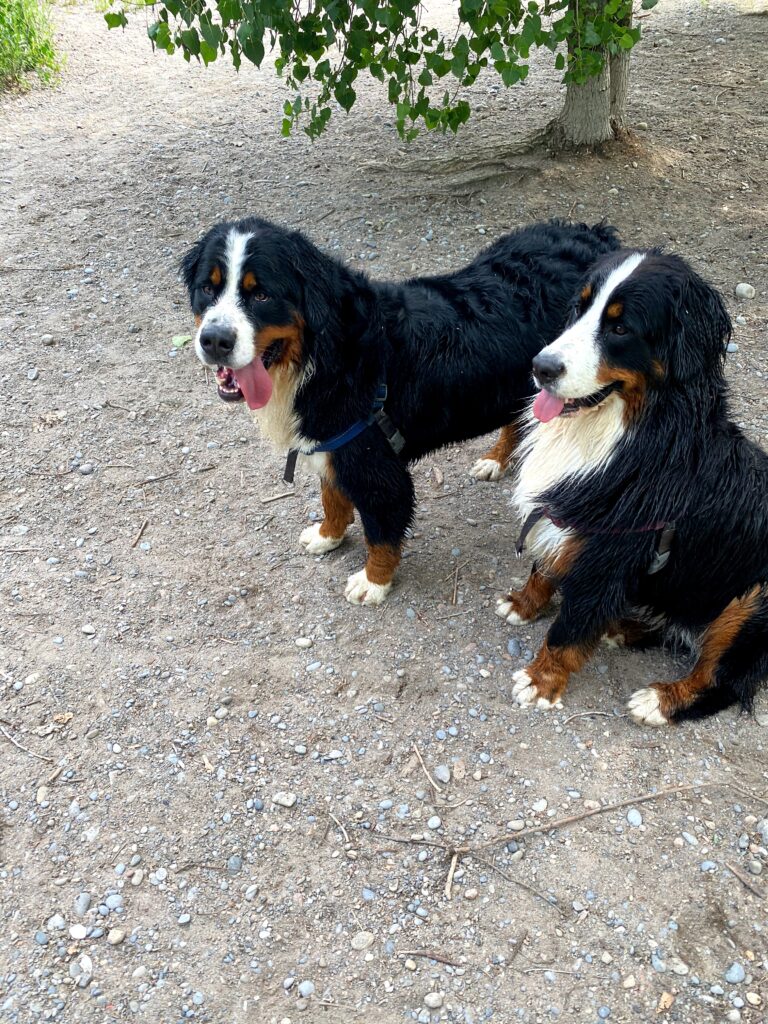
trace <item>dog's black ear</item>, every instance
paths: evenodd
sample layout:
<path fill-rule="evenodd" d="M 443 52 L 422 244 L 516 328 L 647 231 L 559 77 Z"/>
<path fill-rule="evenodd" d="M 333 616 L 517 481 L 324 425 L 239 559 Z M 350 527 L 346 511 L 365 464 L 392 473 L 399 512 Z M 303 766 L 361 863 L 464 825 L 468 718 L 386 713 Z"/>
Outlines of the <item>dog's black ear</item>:
<path fill-rule="evenodd" d="M 201 257 L 204 249 L 205 237 L 197 242 L 184 256 L 180 262 L 179 269 L 182 279 L 191 297 L 191 295 Z"/>
<path fill-rule="evenodd" d="M 668 368 L 677 380 L 686 381 L 701 375 L 718 376 L 722 373 L 726 350 L 732 329 L 731 321 L 720 294 L 684 264 L 682 275 L 673 284 L 674 293 L 671 329 L 672 343 Z"/>

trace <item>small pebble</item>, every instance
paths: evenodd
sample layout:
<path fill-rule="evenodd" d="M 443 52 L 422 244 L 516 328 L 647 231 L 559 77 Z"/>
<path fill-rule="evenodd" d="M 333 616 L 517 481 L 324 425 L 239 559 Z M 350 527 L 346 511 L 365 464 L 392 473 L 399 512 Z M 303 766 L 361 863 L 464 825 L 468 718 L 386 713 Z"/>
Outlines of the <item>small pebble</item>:
<path fill-rule="evenodd" d="M 728 342 L 725 350 L 729 353 L 734 353 L 739 351 L 739 345 L 734 342 Z"/>
<path fill-rule="evenodd" d="M 79 917 L 83 917 L 87 912 L 91 904 L 91 897 L 89 893 L 85 892 L 81 892 L 76 898 L 74 902 L 74 906 L 75 914 Z"/>
<path fill-rule="evenodd" d="M 85 938 L 87 934 L 87 930 L 85 926 L 81 924 L 75 924 L 69 927 L 69 933 L 70 937 L 76 940 L 81 940 Z"/>
<path fill-rule="evenodd" d="M 305 649 L 310 648 L 313 644 L 312 639 L 307 637 L 297 637 L 295 640 L 295 645 L 299 648 Z"/>
<path fill-rule="evenodd" d="M 450 782 L 451 774 L 449 766 L 445 765 L 437 765 L 434 770 L 434 776 L 437 781 L 447 785 Z"/>
<path fill-rule="evenodd" d="M 434 815 L 429 818 L 427 823 L 428 829 L 435 830 L 441 827 L 442 823 L 441 819 L 438 815 Z"/>
<path fill-rule="evenodd" d="M 242 868 L 243 862 L 241 856 L 233 855 L 227 860 L 227 871 L 231 874 L 238 874 Z"/>
<path fill-rule="evenodd" d="M 311 981 L 307 980 L 301 982 L 298 987 L 298 991 L 302 997 L 306 998 L 315 993 L 315 984 Z"/>
<path fill-rule="evenodd" d="M 365 931 L 361 931 L 354 935 L 351 940 L 351 946 L 354 950 L 361 951 L 373 944 L 374 940 L 374 936 L 371 932 Z"/>
<path fill-rule="evenodd" d="M 443 1006 L 444 997 L 443 993 L 439 992 L 429 992 L 424 997 L 424 1004 L 430 1009 L 438 1009 Z"/>
<path fill-rule="evenodd" d="M 29 381 L 33 381 L 37 380 L 39 376 L 38 368 L 34 367 L 27 372 L 27 378 Z"/>
<path fill-rule="evenodd" d="M 95 635 L 96 631 L 95 627 L 90 624 L 86 624 L 81 627 L 81 632 L 87 636 L 91 636 Z"/>
<path fill-rule="evenodd" d="M 297 799 L 296 794 L 289 792 L 278 792 L 272 796 L 272 802 L 277 805 L 287 808 L 292 808 L 296 803 Z"/>
<path fill-rule="evenodd" d="M 508 653 L 515 658 L 520 657 L 522 650 L 519 640 L 513 638 L 508 641 L 507 646 Z"/>
<path fill-rule="evenodd" d="M 636 808 L 631 808 L 627 814 L 627 822 L 633 827 L 638 827 L 642 824 L 643 820 L 641 813 Z"/>
<path fill-rule="evenodd" d="M 51 347 L 54 343 L 54 339 L 53 335 L 49 334 L 43 334 L 40 339 L 42 345 L 46 347 Z"/>
<path fill-rule="evenodd" d="M 35 942 L 39 945 L 47 945 L 49 941 L 49 937 L 46 932 L 39 930 L 35 932 L 34 938 Z"/>
<path fill-rule="evenodd" d="M 754 298 L 756 293 L 754 287 L 750 284 L 742 282 L 737 285 L 735 289 L 736 298 L 750 300 Z"/>
<path fill-rule="evenodd" d="M 744 967 L 739 962 L 733 962 L 724 975 L 725 980 L 730 984 L 738 984 L 744 981 L 746 974 Z"/>
<path fill-rule="evenodd" d="M 178 924 L 182 926 L 187 925 L 191 922 L 191 915 L 188 913 L 181 913 L 177 919 Z"/>
<path fill-rule="evenodd" d="M 409 958 L 404 961 L 404 967 L 410 971 L 415 971 L 417 966 L 416 962 L 413 959 Z"/>
<path fill-rule="evenodd" d="M 107 942 L 111 945 L 115 946 L 120 944 L 124 941 L 126 933 L 123 929 L 117 928 L 112 928 L 107 935 Z"/>
<path fill-rule="evenodd" d="M 601 1006 L 598 1010 L 598 1016 L 601 1020 L 605 1020 L 609 1019 L 611 1015 L 611 1011 L 609 1007 L 605 1006 Z"/>

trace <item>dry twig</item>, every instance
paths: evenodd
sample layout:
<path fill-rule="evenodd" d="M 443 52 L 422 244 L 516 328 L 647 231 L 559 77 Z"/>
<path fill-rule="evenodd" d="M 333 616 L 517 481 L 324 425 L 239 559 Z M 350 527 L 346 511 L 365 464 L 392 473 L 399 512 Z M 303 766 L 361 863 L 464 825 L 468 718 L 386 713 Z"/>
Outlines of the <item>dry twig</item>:
<path fill-rule="evenodd" d="M 480 844 L 475 847 L 457 847 L 455 851 L 462 855 L 513 841 L 517 841 L 530 835 L 554 831 L 590 817 L 637 804 L 651 801 L 677 793 L 726 785 L 721 782 L 702 782 L 670 787 L 655 792 L 647 793 L 566 817 L 550 821 L 541 825 L 527 828 L 515 833 L 506 834 Z"/>
<path fill-rule="evenodd" d="M 31 750 L 20 743 L 9 733 L 3 725 L 0 725 L 0 732 L 16 747 L 31 756 L 46 763 L 53 763 L 54 759 L 37 753 Z"/>
<path fill-rule="evenodd" d="M 424 958 L 455 967 L 461 967 L 465 965 L 450 959 L 442 954 L 432 950 L 402 950 L 397 953 L 397 957 L 417 957 Z"/>
<path fill-rule="evenodd" d="M 452 889 L 454 876 L 458 862 L 458 854 L 454 852 L 451 859 L 451 862 L 445 886 L 445 896 L 449 901 L 452 897 Z"/>
<path fill-rule="evenodd" d="M 148 525 L 149 520 L 145 519 L 142 524 L 139 530 L 131 544 L 131 548 L 135 548 L 138 544 L 142 537 Z"/>
<path fill-rule="evenodd" d="M 751 878 L 738 867 L 731 862 L 725 861 L 726 868 L 747 888 L 760 899 L 765 899 L 765 893 L 752 883 Z"/>
<path fill-rule="evenodd" d="M 473 859 L 479 863 L 487 867 L 495 872 L 506 881 L 523 889 L 546 903 L 559 913 L 563 918 L 567 920 L 568 916 L 555 901 L 546 894 L 536 889 L 524 882 L 515 878 L 498 868 L 494 863 L 473 855 Z"/>
<path fill-rule="evenodd" d="M 416 744 L 413 742 L 412 747 L 418 759 L 422 769 L 428 781 L 436 793 L 441 793 L 442 791 L 439 784 L 434 780 L 427 769 L 421 754 Z"/>

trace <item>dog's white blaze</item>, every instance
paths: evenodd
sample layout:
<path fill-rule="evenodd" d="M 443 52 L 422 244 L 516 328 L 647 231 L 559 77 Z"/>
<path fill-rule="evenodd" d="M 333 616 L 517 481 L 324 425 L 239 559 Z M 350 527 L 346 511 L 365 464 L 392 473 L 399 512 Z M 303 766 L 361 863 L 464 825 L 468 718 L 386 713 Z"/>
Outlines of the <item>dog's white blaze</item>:
<path fill-rule="evenodd" d="M 595 408 L 582 410 L 574 415 L 557 417 L 544 424 L 530 417 L 532 425 L 520 445 L 521 460 L 513 500 L 523 521 L 531 513 L 541 494 L 567 477 L 597 471 L 608 462 L 615 447 L 625 431 L 623 415 L 624 405 L 618 394 L 612 394 Z M 557 527 L 549 520 L 543 518 L 528 536 L 527 543 L 539 555 L 553 555 L 571 534 L 570 530 Z"/>
<path fill-rule="evenodd" d="M 236 344 L 228 363 L 231 368 L 238 369 L 248 365 L 255 357 L 255 338 L 253 328 L 240 304 L 239 289 L 248 243 L 253 233 L 239 232 L 233 229 L 229 233 L 226 243 L 224 258 L 225 286 L 217 302 L 207 309 L 202 319 L 195 343 L 196 353 L 202 362 L 208 362 L 199 343 L 200 334 L 205 327 L 215 324 L 232 328 L 236 335 Z"/>
<path fill-rule="evenodd" d="M 565 366 L 565 372 L 556 382 L 552 392 L 561 398 L 584 398 L 599 390 L 602 386 L 598 379 L 600 360 L 598 333 L 604 310 L 609 304 L 613 292 L 637 267 L 646 256 L 642 253 L 633 253 L 611 272 L 599 290 L 588 310 L 556 340 L 542 350 L 546 354 L 558 356 Z"/>

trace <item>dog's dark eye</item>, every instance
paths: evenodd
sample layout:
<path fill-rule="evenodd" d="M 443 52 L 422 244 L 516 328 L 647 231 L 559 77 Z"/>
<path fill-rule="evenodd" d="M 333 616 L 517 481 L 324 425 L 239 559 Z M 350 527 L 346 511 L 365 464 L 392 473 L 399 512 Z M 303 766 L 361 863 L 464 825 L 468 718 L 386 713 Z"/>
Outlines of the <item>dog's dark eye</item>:
<path fill-rule="evenodd" d="M 611 329 L 612 333 L 621 336 L 625 335 L 627 332 L 625 327 L 621 324 L 614 324 Z"/>
<path fill-rule="evenodd" d="M 254 301 L 261 302 L 267 301 L 268 297 L 264 292 L 259 291 L 254 293 L 252 297 Z"/>
<path fill-rule="evenodd" d="M 215 292 L 214 286 L 210 284 L 206 284 L 201 287 L 201 291 L 207 296 L 212 297 L 214 296 Z"/>

